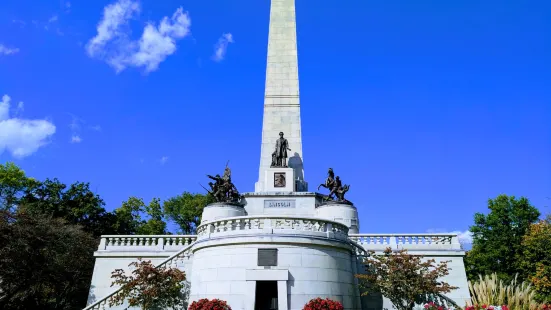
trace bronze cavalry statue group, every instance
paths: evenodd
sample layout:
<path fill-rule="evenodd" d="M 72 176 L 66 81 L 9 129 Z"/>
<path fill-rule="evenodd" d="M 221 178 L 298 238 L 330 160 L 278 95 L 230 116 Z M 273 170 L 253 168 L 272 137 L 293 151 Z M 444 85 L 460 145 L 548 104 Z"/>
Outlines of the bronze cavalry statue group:
<path fill-rule="evenodd" d="M 343 186 L 339 176 L 335 176 L 332 168 L 329 168 L 328 172 L 328 176 L 326 179 L 325 183 L 318 185 L 318 191 L 322 187 L 326 188 L 326 189 L 330 190 L 329 194 L 327 195 L 326 200 L 330 200 L 347 203 L 350 202 L 344 198 L 344 196 L 351 186 L 345 185 Z"/>

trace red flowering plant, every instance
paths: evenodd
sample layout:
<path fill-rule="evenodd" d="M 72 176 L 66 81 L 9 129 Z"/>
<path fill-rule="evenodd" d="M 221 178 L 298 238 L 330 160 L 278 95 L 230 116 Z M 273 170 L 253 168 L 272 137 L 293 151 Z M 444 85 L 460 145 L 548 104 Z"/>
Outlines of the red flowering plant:
<path fill-rule="evenodd" d="M 226 303 L 228 302 L 218 299 L 214 299 L 210 300 L 205 298 L 197 301 L 192 302 L 188 309 L 189 310 L 231 310 L 231 307 Z"/>
<path fill-rule="evenodd" d="M 335 301 L 328 298 L 324 299 L 322 299 L 318 297 L 309 301 L 304 307 L 303 310 L 344 310 L 343 306 L 339 301 Z"/>
<path fill-rule="evenodd" d="M 551 310 L 551 304 L 542 304 L 541 306 L 541 310 Z"/>
<path fill-rule="evenodd" d="M 468 306 L 464 309 L 469 310 L 509 310 L 508 306 L 506 305 L 499 306 L 485 305 L 487 304 L 479 305 L 478 304 L 476 305 Z"/>

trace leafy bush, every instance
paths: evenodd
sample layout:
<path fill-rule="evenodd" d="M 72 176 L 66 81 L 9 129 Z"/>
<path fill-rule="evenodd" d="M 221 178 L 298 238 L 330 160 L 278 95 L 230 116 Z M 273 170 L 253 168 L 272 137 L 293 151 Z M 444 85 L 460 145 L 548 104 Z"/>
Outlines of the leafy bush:
<path fill-rule="evenodd" d="M 303 310 L 344 310 L 343 306 L 340 302 L 332 300 L 328 298 L 324 299 L 318 298 L 310 300 L 304 307 Z"/>
<path fill-rule="evenodd" d="M 406 250 L 393 251 L 391 248 L 387 248 L 382 254 L 377 254 L 373 251 L 369 251 L 369 254 L 364 263 L 366 267 L 367 274 L 357 274 L 356 276 L 359 280 L 359 286 L 365 290 L 362 295 L 367 295 L 371 293 L 380 293 L 391 301 L 395 308 L 401 310 L 412 310 L 416 304 L 420 305 L 432 301 L 428 297 L 449 292 L 458 288 L 440 280 L 449 274 L 448 261 L 444 261 L 437 264 L 434 259 L 426 259 L 422 256 L 408 254 Z"/>
<path fill-rule="evenodd" d="M 231 307 L 226 303 L 228 302 L 218 299 L 214 299 L 210 300 L 205 298 L 197 301 L 191 302 L 193 303 L 189 306 L 188 310 L 231 310 Z"/>
<path fill-rule="evenodd" d="M 186 277 L 184 272 L 176 268 L 169 268 L 164 266 L 156 267 L 149 261 L 141 261 L 139 262 L 133 262 L 128 266 L 136 268 L 130 276 L 125 275 L 124 269 L 117 269 L 111 273 L 113 279 L 112 286 L 121 286 L 122 288 L 118 293 L 110 298 L 109 306 L 122 305 L 127 299 L 130 307 L 139 307 L 143 310 L 162 308 L 171 308 L 180 306 L 182 303 L 182 294 Z"/>

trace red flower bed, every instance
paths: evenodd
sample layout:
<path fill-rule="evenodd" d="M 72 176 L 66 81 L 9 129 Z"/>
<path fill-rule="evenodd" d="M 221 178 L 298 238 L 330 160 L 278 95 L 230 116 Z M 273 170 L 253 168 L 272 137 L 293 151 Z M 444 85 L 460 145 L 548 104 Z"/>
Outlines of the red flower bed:
<path fill-rule="evenodd" d="M 310 300 L 304 307 L 303 310 L 344 310 L 343 306 L 340 302 L 332 300 L 328 298 L 324 299 L 318 298 Z"/>
<path fill-rule="evenodd" d="M 189 306 L 188 310 L 231 310 L 231 308 L 225 301 L 218 299 L 214 299 L 210 300 L 205 298 L 197 301 L 191 302 L 193 303 Z"/>
<path fill-rule="evenodd" d="M 509 308 L 507 306 L 507 305 L 498 306 L 498 307 L 490 305 L 485 305 L 485 304 L 481 306 L 480 305 L 468 306 L 467 305 L 466 310 L 509 310 Z"/>

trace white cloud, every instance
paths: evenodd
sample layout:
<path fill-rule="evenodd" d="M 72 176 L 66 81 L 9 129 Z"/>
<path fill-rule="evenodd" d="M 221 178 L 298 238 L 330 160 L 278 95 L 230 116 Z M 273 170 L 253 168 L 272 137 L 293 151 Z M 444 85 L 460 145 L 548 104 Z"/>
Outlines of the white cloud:
<path fill-rule="evenodd" d="M 128 24 L 130 20 L 137 17 L 141 10 L 139 2 L 130 0 L 120 0 L 105 7 L 103 15 L 97 27 L 97 35 L 86 44 L 86 51 L 90 57 L 97 58 L 105 61 L 115 69 L 117 73 L 122 71 L 128 67 L 141 67 L 148 73 L 156 70 L 161 62 L 176 51 L 176 41 L 185 37 L 190 33 L 191 21 L 188 14 L 181 7 L 176 10 L 170 18 L 165 16 L 157 26 L 153 23 L 147 23 L 139 40 L 133 40 L 129 39 L 130 30 Z"/>
<path fill-rule="evenodd" d="M 167 162 L 169 158 L 167 156 L 163 156 L 160 160 L 161 165 L 164 165 L 166 162 L 167 164 Z"/>
<path fill-rule="evenodd" d="M 101 131 L 102 129 L 100 125 L 94 125 L 96 126 L 91 126 L 90 129 L 94 131 Z"/>
<path fill-rule="evenodd" d="M 468 230 L 464 231 L 452 231 L 452 233 L 456 233 L 461 244 L 472 244 L 473 240 L 473 236 L 471 232 Z"/>
<path fill-rule="evenodd" d="M 19 52 L 19 49 L 17 48 L 10 48 L 2 44 L 0 44 L 0 55 L 9 55 L 14 54 Z"/>
<path fill-rule="evenodd" d="M 53 15 L 48 21 L 48 23 L 53 23 L 58 21 L 58 17 L 57 15 Z"/>
<path fill-rule="evenodd" d="M 428 232 L 426 233 L 446 233 L 457 234 L 459 240 L 461 244 L 468 245 L 472 244 L 473 240 L 472 234 L 469 230 L 461 231 L 457 230 L 453 231 L 450 231 L 442 229 L 430 229 L 426 231 Z"/>
<path fill-rule="evenodd" d="M 12 22 L 12 23 L 20 25 L 20 28 L 24 28 L 26 24 L 26 22 L 22 20 L 17 19 L 13 19 Z"/>
<path fill-rule="evenodd" d="M 70 142 L 73 143 L 80 143 L 82 140 L 80 136 L 78 135 L 72 135 L 71 140 Z"/>
<path fill-rule="evenodd" d="M 233 43 L 233 37 L 231 33 L 224 33 L 218 40 L 214 47 L 214 51 L 213 60 L 218 62 L 223 60 L 225 57 L 226 53 L 229 43 Z"/>
<path fill-rule="evenodd" d="M 79 143 L 83 140 L 82 139 L 80 134 L 82 125 L 83 123 L 84 125 L 85 121 L 77 116 L 69 113 L 70 114 L 72 119 L 70 124 L 69 125 L 69 126 L 71 130 L 71 137 L 70 142 L 73 143 Z"/>
<path fill-rule="evenodd" d="M 6 150 L 13 156 L 17 158 L 22 158 L 31 155 L 41 147 L 49 143 L 49 139 L 55 133 L 56 129 L 54 124 L 46 120 L 33 120 L 17 118 L 10 118 L 10 106 L 11 98 L 5 94 L 0 102 L 0 155 Z"/>

